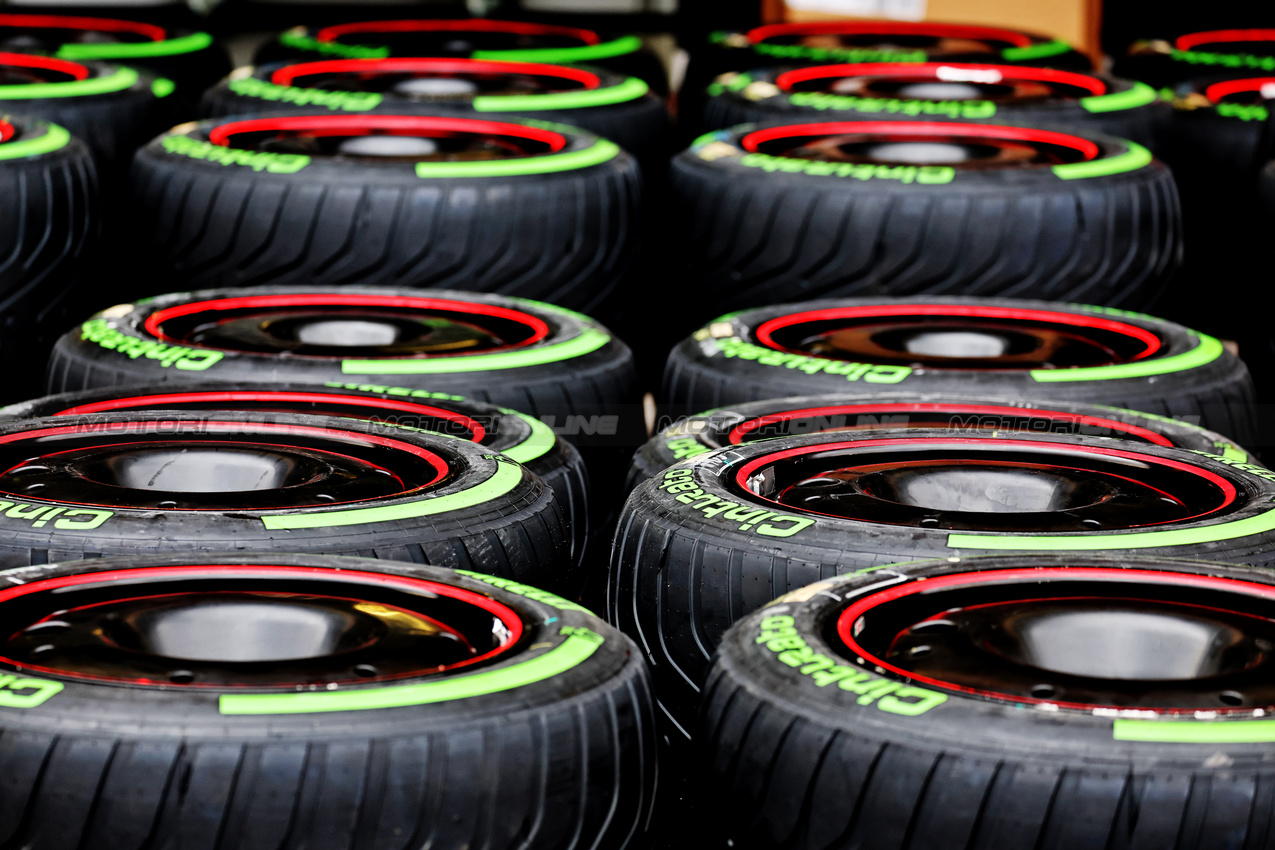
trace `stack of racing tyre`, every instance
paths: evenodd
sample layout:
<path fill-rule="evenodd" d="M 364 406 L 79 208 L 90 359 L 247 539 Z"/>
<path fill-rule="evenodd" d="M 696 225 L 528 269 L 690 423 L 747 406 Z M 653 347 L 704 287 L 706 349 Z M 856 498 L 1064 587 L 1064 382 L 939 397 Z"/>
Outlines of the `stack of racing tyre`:
<path fill-rule="evenodd" d="M 1275 475 L 1263 463 L 1275 352 L 1260 313 L 1231 291 L 1275 212 L 1275 168 L 1267 111 L 1275 92 L 1275 29 L 1151 31 L 1109 63 L 1052 37 L 993 26 L 868 20 L 739 24 L 739 8 L 685 27 L 686 73 L 656 50 L 665 39 L 540 6 L 479 18 L 457 5 L 318 4 L 225 0 L 206 17 L 168 0 L 95 7 L 21 0 L 0 12 L 0 172 L 12 214 L 0 218 L 0 528 L 0 804 L 3 847 L 526 850 L 744 848 L 1258 847 L 1274 823 Z"/>

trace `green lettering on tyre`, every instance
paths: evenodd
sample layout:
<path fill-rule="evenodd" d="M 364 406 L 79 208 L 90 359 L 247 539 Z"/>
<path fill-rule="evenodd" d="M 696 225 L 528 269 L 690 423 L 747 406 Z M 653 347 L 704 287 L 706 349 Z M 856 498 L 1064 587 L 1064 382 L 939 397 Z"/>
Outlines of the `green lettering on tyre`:
<path fill-rule="evenodd" d="M 515 689 L 549 679 L 577 666 L 592 656 L 605 641 L 603 636 L 587 628 L 564 626 L 559 632 L 566 639 L 554 649 L 515 665 L 427 682 L 376 688 L 355 688 L 347 690 L 268 694 L 222 694 L 219 699 L 219 712 L 224 715 L 267 715 L 316 713 L 387 709 L 415 706 L 473 698 Z"/>
<path fill-rule="evenodd" d="M 0 707 L 25 709 L 38 707 L 64 689 L 64 684 L 56 681 L 31 677 L 22 677 L 12 674 L 0 674 Z"/>

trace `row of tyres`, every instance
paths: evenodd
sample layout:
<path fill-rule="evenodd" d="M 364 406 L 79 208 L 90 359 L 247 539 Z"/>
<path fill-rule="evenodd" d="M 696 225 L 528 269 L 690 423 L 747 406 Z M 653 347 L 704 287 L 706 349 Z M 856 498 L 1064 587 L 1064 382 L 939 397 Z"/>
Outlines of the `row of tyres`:
<path fill-rule="evenodd" d="M 140 152 L 131 179 L 159 248 L 144 258 L 190 285 L 243 287 L 147 297 L 89 316 L 77 291 L 66 320 L 13 321 L 57 340 L 47 379 L 54 396 L 6 408 L 3 523 L 15 678 L 0 685 L 15 788 L 10 837 L 27 846 L 196 846 L 211 833 L 228 846 L 625 846 L 643 842 L 651 823 L 658 736 L 662 794 L 685 797 L 694 817 L 666 807 L 653 825 L 669 840 L 759 846 L 1170 846 L 1259 833 L 1268 814 L 1263 761 L 1268 581 L 1259 569 L 1270 560 L 1272 475 L 1247 453 L 1257 436 L 1246 368 L 1212 336 L 1118 308 L 1144 306 L 1176 266 L 1179 238 L 1173 182 L 1139 145 L 1082 131 L 929 121 L 920 106 L 865 125 L 852 118 L 714 132 L 672 163 L 673 183 L 692 219 L 671 236 L 700 271 L 657 309 L 664 334 L 732 308 L 679 342 L 667 360 L 660 432 L 630 461 L 640 409 L 633 356 L 606 328 L 568 308 L 597 308 L 626 322 L 619 281 L 640 222 L 635 161 L 604 139 L 551 122 L 507 118 L 528 104 L 614 119 L 602 136 L 666 131 L 643 86 L 596 71 L 474 56 L 435 60 L 350 55 L 374 25 L 288 35 L 326 58 L 233 74 L 203 99 L 214 119 L 171 129 Z M 1141 87 L 1061 71 L 1009 78 L 1015 93 L 1073 85 L 1110 113 L 1151 107 Z M 1002 60 L 1077 59 L 1065 46 L 1019 36 Z M 1006 70 L 948 66 L 943 85 L 1003 86 Z M 660 153 L 625 138 L 657 200 Z M 770 92 L 748 73 L 721 79 L 714 98 Z M 834 94 L 860 103 L 895 84 L 880 77 Z M 469 292 L 423 291 L 441 285 L 537 297 L 559 306 Z M 993 245 L 975 239 L 1000 214 Z M 607 612 L 610 628 L 569 598 Z"/>

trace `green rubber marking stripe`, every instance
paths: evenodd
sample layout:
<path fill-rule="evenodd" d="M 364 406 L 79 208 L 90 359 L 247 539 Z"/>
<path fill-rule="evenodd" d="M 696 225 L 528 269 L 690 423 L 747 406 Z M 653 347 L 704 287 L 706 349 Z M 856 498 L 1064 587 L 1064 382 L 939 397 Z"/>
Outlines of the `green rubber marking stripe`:
<path fill-rule="evenodd" d="M 630 76 L 618 85 L 592 90 L 523 95 L 499 96 L 479 96 L 472 99 L 473 109 L 480 112 L 523 111 L 586 108 L 631 101 L 641 97 L 650 90 L 646 82 Z"/>
<path fill-rule="evenodd" d="M 1015 47 L 1007 48 L 1001 51 L 1002 58 L 1011 61 L 1027 60 L 1052 56 L 1072 51 L 1072 46 L 1062 40 L 1055 40 L 1023 47 Z"/>
<path fill-rule="evenodd" d="M 60 83 L 41 83 L 26 85 L 10 85 L 0 86 L 0 100 L 22 100 L 84 96 L 114 92 L 130 88 L 138 81 L 138 74 L 134 69 L 120 66 L 112 75 Z"/>
<path fill-rule="evenodd" d="M 1118 719 L 1113 722 L 1113 740 L 1197 744 L 1268 743 L 1275 742 L 1275 719 L 1224 721 Z"/>
<path fill-rule="evenodd" d="M 156 78 L 152 84 L 152 92 L 156 98 L 163 98 L 169 96 L 175 89 L 175 83 L 170 79 L 162 78 Z"/>
<path fill-rule="evenodd" d="M 0 144 L 0 160 L 6 160 L 39 155 L 61 149 L 69 143 L 71 136 L 65 128 L 55 124 L 47 124 L 47 129 L 44 135 L 30 139 L 26 139 Z"/>
<path fill-rule="evenodd" d="M 555 64 L 571 64 L 615 57 L 635 52 L 642 48 L 642 42 L 639 37 L 630 35 L 599 44 L 572 48 L 547 48 L 516 50 L 488 50 L 474 51 L 470 58 L 477 59 L 537 62 Z"/>
<path fill-rule="evenodd" d="M 599 138 L 591 147 L 582 150 L 517 159 L 465 162 L 417 162 L 415 168 L 417 177 L 426 178 L 486 177 L 528 175 L 560 172 L 585 168 L 611 160 L 620 153 L 620 148 L 612 142 Z"/>
<path fill-rule="evenodd" d="M 1079 99 L 1080 105 L 1087 111 L 1094 113 L 1101 113 L 1131 109 L 1155 102 L 1159 99 L 1156 91 L 1149 85 L 1136 81 L 1131 88 L 1123 92 L 1086 97 Z"/>
<path fill-rule="evenodd" d="M 342 373 L 347 374 L 368 375 L 443 374 L 519 368 L 563 361 L 588 354 L 606 345 L 612 337 L 595 328 L 586 328 L 575 338 L 541 348 L 493 354 L 414 359 L 346 360 L 342 362 Z"/>
<path fill-rule="evenodd" d="M 990 534 L 950 534 L 946 545 L 951 549 L 1055 551 L 1096 551 L 1181 546 L 1235 539 L 1275 530 L 1275 509 L 1246 519 L 1205 527 L 1120 534 L 1078 534 L 1074 536 L 1025 536 Z"/>
<path fill-rule="evenodd" d="M 486 671 L 441 681 L 367 689 L 274 694 L 222 694 L 219 699 L 219 712 L 224 715 L 253 715 L 334 712 L 396 708 L 452 701 L 506 691 L 543 681 L 573 668 L 589 658 L 602 643 L 600 636 L 588 631 L 593 638 L 581 637 L 577 628 L 561 645 L 535 658 L 507 668 Z"/>
<path fill-rule="evenodd" d="M 532 433 L 521 443 L 502 452 L 506 457 L 523 464 L 547 454 L 556 445 L 556 435 L 552 429 L 540 420 L 520 412 L 501 408 L 503 414 L 517 416 L 529 425 Z"/>
<path fill-rule="evenodd" d="M 1220 341 L 1203 333 L 1196 333 L 1201 343 L 1189 351 L 1162 359 L 1114 365 L 1065 369 L 1037 369 L 1029 371 L 1032 379 L 1038 382 L 1047 383 L 1148 377 L 1184 371 L 1202 366 L 1215 360 L 1223 353 L 1224 349 Z"/>
<path fill-rule="evenodd" d="M 212 45 L 213 39 L 209 33 L 197 32 L 184 37 L 156 42 L 91 44 L 87 43 L 64 44 L 58 50 L 57 57 L 70 60 L 100 60 L 139 59 L 170 56 L 190 53 L 205 49 Z"/>
<path fill-rule="evenodd" d="M 266 528 L 273 530 L 295 530 L 333 527 L 393 521 L 434 515 L 477 505 L 498 497 L 514 489 L 522 479 L 523 470 L 518 466 L 508 463 L 499 463 L 492 477 L 461 492 L 439 497 L 426 496 L 411 502 L 388 506 L 359 508 L 301 514 L 271 515 L 260 518 Z"/>
<path fill-rule="evenodd" d="M 1053 166 L 1052 169 L 1056 176 L 1064 180 L 1092 178 L 1137 170 L 1152 162 L 1152 155 L 1145 147 L 1126 140 L 1129 149 L 1124 153 L 1111 157 L 1090 161 Z"/>

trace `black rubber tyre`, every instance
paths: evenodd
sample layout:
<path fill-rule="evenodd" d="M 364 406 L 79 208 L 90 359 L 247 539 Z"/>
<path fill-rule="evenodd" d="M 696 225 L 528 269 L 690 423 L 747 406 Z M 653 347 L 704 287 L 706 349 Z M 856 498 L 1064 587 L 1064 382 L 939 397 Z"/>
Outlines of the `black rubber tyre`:
<path fill-rule="evenodd" d="M 0 707 L 6 817 L 0 835 L 34 850 L 222 847 L 345 850 L 433 846 L 552 850 L 573 845 L 610 850 L 643 846 L 656 780 L 649 678 L 632 643 L 577 605 L 527 585 L 454 571 L 347 558 L 221 554 L 181 557 L 146 556 L 40 567 L 5 574 L 4 606 L 26 624 L 55 609 L 88 603 L 175 619 L 174 613 L 196 615 L 209 639 L 200 647 L 173 635 L 177 657 L 157 657 L 168 645 L 136 626 L 107 622 L 113 632 L 140 636 L 140 646 L 102 646 L 111 665 L 100 678 L 82 674 L 83 647 L 46 651 L 34 665 L 7 658 Z M 414 670 L 386 638 L 350 651 L 329 637 L 298 660 L 255 663 L 273 624 L 295 643 L 295 619 L 313 622 L 329 611 L 355 620 L 333 628 L 341 638 L 370 623 L 403 645 L 429 648 Z M 467 638 L 479 656 L 425 670 L 423 660 L 448 657 L 437 633 Z M 234 628 L 212 629 L 206 601 L 227 600 Z M 175 600 L 171 610 L 128 597 L 143 589 Z M 396 675 L 367 668 L 350 664 L 378 653 Z M 76 621 L 102 622 L 91 607 L 60 612 Z M 404 633 L 416 611 L 433 622 L 426 630 Z M 309 606 L 288 596 L 318 594 Z M 13 654 L 26 658 L 20 637 Z"/>
<path fill-rule="evenodd" d="M 668 93 L 668 80 L 664 64 L 656 54 L 644 48 L 641 39 L 633 35 L 616 36 L 572 26 L 522 21 L 465 18 L 448 19 L 369 20 L 366 11 L 344 22 L 328 26 L 295 26 L 258 50 L 255 61 L 259 64 L 289 60 L 407 57 L 438 57 L 561 64 L 589 64 L 646 81 L 658 95 Z"/>
<path fill-rule="evenodd" d="M 930 63 L 926 64 L 857 64 L 788 68 L 769 68 L 722 75 L 709 86 L 704 130 L 723 129 L 745 123 L 768 122 L 803 123 L 814 121 L 892 120 L 1002 122 L 1023 126 L 1067 126 L 1135 141 L 1158 153 L 1171 109 L 1149 85 L 1101 74 L 1007 65 Z"/>
<path fill-rule="evenodd" d="M 1164 38 L 1145 38 L 1129 45 L 1125 54 L 1115 56 L 1114 70 L 1118 75 L 1140 80 L 1157 87 L 1169 86 L 1195 78 L 1212 76 L 1233 77 L 1269 76 L 1275 72 L 1275 35 L 1270 28 L 1259 29 L 1224 29 L 1185 33 Z"/>
<path fill-rule="evenodd" d="M 148 232 L 165 281 L 175 274 L 193 287 L 299 283 L 315 287 L 354 284 L 469 289 L 530 297 L 591 311 L 612 295 L 636 248 L 640 182 L 635 160 L 611 142 L 572 128 L 515 119 L 493 122 L 453 117 L 278 114 L 233 120 L 217 119 L 177 127 L 137 152 L 132 175 L 145 216 L 139 227 Z M 495 147 L 515 156 L 473 161 L 445 161 L 452 153 L 393 156 L 330 155 L 332 145 L 383 143 L 427 150 L 455 145 L 478 152 Z M 295 152 L 254 149 L 255 141 L 273 134 L 283 139 L 260 144 Z M 407 137 L 400 141 L 367 133 L 373 128 Z"/>
<path fill-rule="evenodd" d="M 1232 340 L 1240 333 L 1236 326 L 1251 317 L 1238 315 L 1226 305 L 1198 296 L 1213 280 L 1240 280 L 1258 272 L 1248 251 L 1236 250 L 1231 246 L 1261 244 L 1267 230 L 1261 218 L 1256 189 L 1259 171 L 1275 154 L 1275 137 L 1266 99 L 1261 95 L 1271 76 L 1223 80 L 1212 76 L 1181 83 L 1173 89 L 1171 122 L 1161 154 L 1172 169 L 1181 196 L 1186 249 L 1184 270 L 1170 287 L 1163 301 L 1163 313 L 1169 317 Z"/>
<path fill-rule="evenodd" d="M 0 217 L 0 358 L 23 367 L 8 369 L 0 380 L 0 400 L 11 401 L 39 392 L 38 373 L 60 329 L 68 325 L 82 305 L 72 304 L 83 267 L 97 239 L 101 224 L 96 169 L 87 147 L 61 127 L 42 121 L 0 114 L 0 195 L 9 199 L 6 213 Z"/>
<path fill-rule="evenodd" d="M 1239 462 L 1252 460 L 1246 451 L 1225 437 L 1185 421 L 1082 402 L 1034 402 L 1015 399 L 951 395 L 907 395 L 882 392 L 777 398 L 737 404 L 676 420 L 661 429 L 634 456 L 626 481 L 626 492 L 681 460 L 717 449 L 768 439 L 831 431 L 935 429 L 1002 431 L 1102 436 L 1218 454 Z M 0 409 L 0 415 L 16 408 Z"/>
<path fill-rule="evenodd" d="M 396 426 L 333 417 L 229 411 L 189 412 L 160 410 L 120 412 L 0 422 L 0 440 L 11 460 L 0 480 L 5 511 L 5 533 L 0 542 L 0 568 L 154 551 L 264 551 L 363 556 L 477 571 L 576 594 L 584 579 L 570 557 L 571 535 L 564 509 L 546 483 L 517 462 L 464 440 Z"/>
<path fill-rule="evenodd" d="M 622 445 L 640 408 L 630 351 L 602 326 L 580 314 L 543 304 L 474 293 L 438 292 L 425 297 L 404 290 L 273 287 L 247 290 L 216 290 L 166 295 L 104 311 L 58 340 L 47 386 L 52 393 L 140 384 L 188 384 L 195 381 L 264 381 L 290 384 L 361 383 L 452 393 L 534 415 L 577 444 Z M 491 324 L 475 337 L 491 333 L 487 346 L 480 340 L 471 353 L 431 352 L 428 340 L 406 339 L 402 346 L 301 345 L 285 336 L 287 328 L 256 336 L 255 323 L 314 324 L 330 320 L 358 323 L 403 323 L 409 330 L 432 321 L 464 333 L 467 322 Z M 208 319 L 222 326 L 248 316 L 247 343 L 210 334 L 198 324 Z"/>
<path fill-rule="evenodd" d="M 1268 625 L 1248 612 L 1269 610 L 1275 576 L 1267 570 L 1175 559 L 1082 557 L 1021 556 L 930 561 L 823 581 L 768 604 L 726 634 L 709 678 L 699 734 L 708 750 L 699 784 L 712 799 L 700 816 L 718 840 L 743 848 L 780 847 L 802 850 L 839 846 L 988 850 L 1015 847 L 1155 847 L 1234 848 L 1264 846 L 1273 811 L 1269 690 L 1243 694 L 1225 690 L 1244 675 L 1188 671 L 1155 653 L 1146 669 L 1170 670 L 1169 682 L 1121 681 L 1060 672 L 1048 662 L 1026 662 L 1018 670 L 1040 675 L 1039 693 L 1057 697 L 987 696 L 1005 662 L 964 643 L 971 632 L 996 616 L 957 611 L 964 622 L 940 634 L 930 666 L 982 656 L 996 672 L 973 694 L 895 672 L 919 664 L 895 659 L 886 670 L 848 648 L 871 643 L 894 609 L 886 595 L 904 606 L 922 584 L 934 598 L 927 613 L 964 590 L 988 601 L 1075 591 L 1120 600 L 1154 623 L 1205 630 L 1243 621 L 1233 634 L 1246 642 Z M 1116 624 L 1097 611 L 1098 624 L 1082 638 L 1071 623 L 1063 639 L 1088 641 L 1094 655 L 1118 668 L 1130 658 L 1130 643 L 1148 638 L 1141 622 Z M 1077 686 L 1129 700 L 1065 699 Z M 846 634 L 847 612 L 860 609 L 875 612 L 856 621 L 865 630 Z M 1194 619 L 1183 604 L 1207 599 L 1215 608 Z M 1176 685 L 1173 710 L 1148 701 Z M 1095 670 L 1092 659 L 1075 670 Z"/>
<path fill-rule="evenodd" d="M 278 63 L 240 71 L 205 93 L 202 109 L 204 116 L 217 117 L 282 109 L 309 112 L 324 108 L 335 114 L 412 114 L 493 119 L 524 117 L 579 127 L 617 143 L 644 164 L 669 155 L 667 111 L 644 81 L 598 68 L 462 59 L 405 58 L 326 60 L 303 63 Z M 400 91 L 406 85 L 427 86 L 419 93 Z"/>
<path fill-rule="evenodd" d="M 207 33 L 143 22 L 82 15 L 46 14 L 25 10 L 21 13 L 0 14 L 0 50 L 26 50 L 42 52 L 71 61 L 98 61 L 125 64 L 173 81 L 182 97 L 192 99 L 231 70 L 229 56 Z"/>
<path fill-rule="evenodd" d="M 1275 565 L 1275 471 L 1220 456 L 1099 437 L 918 431 L 811 434 L 740 445 L 681 461 L 633 490 L 622 512 L 611 560 L 607 618 L 637 640 L 648 656 L 662 710 L 684 736 L 691 727 L 711 653 L 728 626 L 781 594 L 839 574 L 904 561 L 1008 551 L 1080 552 L 1193 557 L 1263 566 Z M 1116 496 L 1084 505 L 1090 484 Z M 808 469 L 815 484 L 793 483 L 789 476 Z M 1166 492 L 1179 502 L 1171 509 L 1160 499 Z M 1074 496 L 1064 493 L 1068 482 L 1080 482 Z M 1037 501 L 1054 492 L 1058 502 Z M 839 467 L 843 474 L 813 472 Z M 860 474 L 876 475 L 857 485 Z M 910 480 L 918 489 L 903 492 Z"/>
<path fill-rule="evenodd" d="M 580 453 L 539 420 L 518 412 L 447 393 L 355 383 L 334 382 L 324 385 L 298 385 L 288 389 L 276 383 L 194 384 L 187 387 L 157 386 L 99 389 L 43 397 L 0 409 L 0 420 L 40 418 L 124 410 L 257 410 L 340 416 L 435 432 L 470 441 L 521 463 L 549 484 L 566 514 L 572 533 L 571 558 L 580 567 L 589 530 L 587 475 Z"/>
<path fill-rule="evenodd" d="M 856 121 L 756 127 L 749 125 L 705 135 L 672 162 L 671 178 L 681 206 L 684 294 L 678 298 L 706 315 L 784 301 L 846 296 L 899 296 L 954 293 L 1081 302 L 1136 309 L 1151 304 L 1180 265 L 1182 248 L 1177 193 L 1169 170 L 1139 145 L 1096 134 L 973 124 Z M 902 165 L 903 159 L 881 159 L 880 148 L 905 152 L 932 146 L 975 157 L 957 165 Z M 1087 160 L 1049 165 L 1065 149 Z M 1009 159 L 1026 155 L 1033 159 L 1004 167 Z"/>
<path fill-rule="evenodd" d="M 819 394 L 851 390 L 980 395 L 1046 402 L 1054 400 L 1093 403 L 1187 420 L 1222 434 L 1244 447 L 1254 444 L 1253 386 L 1245 365 L 1214 338 L 1154 317 L 1087 306 L 1003 299 L 915 298 L 911 299 L 840 299 L 763 308 L 721 317 L 675 347 L 666 366 L 664 396 L 670 415 L 688 415 L 734 403 L 801 394 Z M 947 351 L 908 349 L 922 327 L 938 334 L 929 340 L 952 347 Z M 1001 346 L 997 333 L 1009 333 L 1014 341 Z M 826 335 L 845 330 L 840 342 Z M 977 346 L 993 346 L 980 357 Z M 793 338 L 808 331 L 810 338 Z"/>
<path fill-rule="evenodd" d="M 172 83 L 130 68 L 98 62 L 75 62 L 56 58 L 16 53 L 0 53 L 0 73 L 21 81 L 0 86 L 0 109 L 9 109 L 58 124 L 89 145 L 102 167 L 114 173 L 126 171 L 135 150 L 171 124 L 176 116 L 167 99 L 172 91 Z"/>

